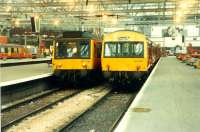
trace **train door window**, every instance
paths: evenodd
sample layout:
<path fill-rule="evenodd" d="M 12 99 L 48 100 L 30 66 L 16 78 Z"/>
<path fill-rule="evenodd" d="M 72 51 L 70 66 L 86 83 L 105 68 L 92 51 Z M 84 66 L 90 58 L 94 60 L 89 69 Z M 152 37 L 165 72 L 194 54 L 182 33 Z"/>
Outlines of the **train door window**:
<path fill-rule="evenodd" d="M 80 57 L 89 57 L 89 41 L 85 40 L 86 41 L 80 41 Z"/>
<path fill-rule="evenodd" d="M 131 56 L 130 52 L 131 54 L 130 49 L 131 51 L 131 44 L 128 42 L 126 42 L 120 45 L 122 45 L 122 51 L 121 52 L 122 56 L 126 57 Z"/>
<path fill-rule="evenodd" d="M 8 48 L 5 48 L 5 53 L 8 53 Z"/>

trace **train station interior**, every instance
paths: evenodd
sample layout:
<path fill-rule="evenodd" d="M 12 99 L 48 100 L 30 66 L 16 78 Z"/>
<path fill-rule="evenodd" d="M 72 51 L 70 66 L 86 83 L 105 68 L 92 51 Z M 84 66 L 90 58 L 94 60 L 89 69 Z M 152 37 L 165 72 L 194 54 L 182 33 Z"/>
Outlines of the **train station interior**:
<path fill-rule="evenodd" d="M 0 78 L 1 100 L 1 131 L 10 132 L 128 132 L 200 132 L 200 91 L 200 0 L 0 0 Z"/>

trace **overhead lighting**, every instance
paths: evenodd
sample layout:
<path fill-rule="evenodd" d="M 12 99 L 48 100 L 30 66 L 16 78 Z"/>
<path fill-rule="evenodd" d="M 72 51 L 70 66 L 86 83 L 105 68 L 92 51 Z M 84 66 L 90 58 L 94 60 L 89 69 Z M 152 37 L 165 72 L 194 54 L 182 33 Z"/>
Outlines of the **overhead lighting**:
<path fill-rule="evenodd" d="M 184 17 L 174 17 L 174 22 L 177 24 L 183 23 L 185 19 Z"/>
<path fill-rule="evenodd" d="M 102 17 L 103 20 L 105 20 L 109 17 L 105 14 L 103 14 Z"/>
<path fill-rule="evenodd" d="M 177 24 L 181 22 L 181 18 L 179 17 L 177 17 L 176 16 L 175 21 Z"/>
<path fill-rule="evenodd" d="M 14 24 L 16 25 L 14 26 L 19 26 L 20 25 L 20 21 L 19 20 L 15 20 Z"/>
<path fill-rule="evenodd" d="M 58 24 L 59 26 L 60 21 L 58 20 L 54 20 L 53 24 L 57 26 Z"/>
<path fill-rule="evenodd" d="M 188 2 L 184 1 L 182 1 L 179 6 L 180 8 L 184 8 L 184 9 L 188 8 L 189 4 Z"/>
<path fill-rule="evenodd" d="M 39 19 L 39 15 L 35 14 L 37 15 L 34 15 L 35 20 L 36 19 Z"/>
<path fill-rule="evenodd" d="M 196 2 L 195 0 L 182 0 L 184 1 L 180 1 L 179 6 L 179 8 L 186 9 L 189 7 L 193 6 Z"/>
<path fill-rule="evenodd" d="M 177 11 L 176 14 L 177 17 L 182 17 L 184 12 L 180 11 Z"/>
<path fill-rule="evenodd" d="M 94 5 L 90 5 L 89 7 L 88 5 L 88 10 L 90 13 L 94 12 Z"/>
<path fill-rule="evenodd" d="M 11 11 L 12 7 L 11 6 L 7 6 L 6 8 L 6 12 L 7 12 Z"/>
<path fill-rule="evenodd" d="M 115 18 L 112 19 L 112 24 L 115 25 L 117 24 L 117 19 Z"/>

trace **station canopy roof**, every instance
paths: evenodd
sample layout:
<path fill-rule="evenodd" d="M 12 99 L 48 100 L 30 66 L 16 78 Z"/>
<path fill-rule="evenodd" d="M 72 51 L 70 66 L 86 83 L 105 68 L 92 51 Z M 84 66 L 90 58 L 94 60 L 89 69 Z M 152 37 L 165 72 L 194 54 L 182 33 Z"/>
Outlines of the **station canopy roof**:
<path fill-rule="evenodd" d="M 30 26 L 30 17 L 34 17 L 40 21 L 41 28 L 54 29 L 74 29 L 83 27 L 86 28 L 116 27 L 132 25 L 143 25 L 172 24 L 176 23 L 185 24 L 200 24 L 200 0 L 0 0 L 0 25 L 7 27 L 19 26 L 23 27 Z"/>

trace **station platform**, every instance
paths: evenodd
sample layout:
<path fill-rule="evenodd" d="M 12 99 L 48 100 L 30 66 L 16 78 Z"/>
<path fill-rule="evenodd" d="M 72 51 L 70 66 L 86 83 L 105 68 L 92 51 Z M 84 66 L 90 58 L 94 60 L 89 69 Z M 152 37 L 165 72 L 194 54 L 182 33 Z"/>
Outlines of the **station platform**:
<path fill-rule="evenodd" d="M 18 65 L 33 64 L 42 63 L 46 63 L 51 61 L 51 57 L 47 57 L 45 58 L 39 58 L 33 59 L 29 58 L 19 59 L 5 59 L 7 60 L 0 59 L 0 65 L 1 67 L 12 66 Z"/>
<path fill-rule="evenodd" d="M 0 64 L 14 63 L 21 62 L 25 62 L 36 61 L 40 61 L 51 60 L 51 57 L 48 57 L 44 58 L 39 58 L 33 59 L 29 58 L 23 59 L 8 59 L 4 60 L 0 59 Z"/>
<path fill-rule="evenodd" d="M 46 63 L 39 63 L 41 64 L 36 64 L 24 65 L 8 67 L 1 67 L 0 70 L 1 75 L 0 82 L 0 86 L 5 86 L 17 83 L 28 81 L 35 79 L 41 78 L 44 77 L 51 76 L 52 74 L 52 67 L 50 66 Z"/>
<path fill-rule="evenodd" d="M 168 57 L 164 58 L 161 58 L 155 67 L 151 74 L 134 100 L 127 111 L 124 116 L 115 129 L 114 132 L 190 132 L 199 132 L 200 128 L 200 70 L 186 65 L 177 60 L 175 57 Z"/>

